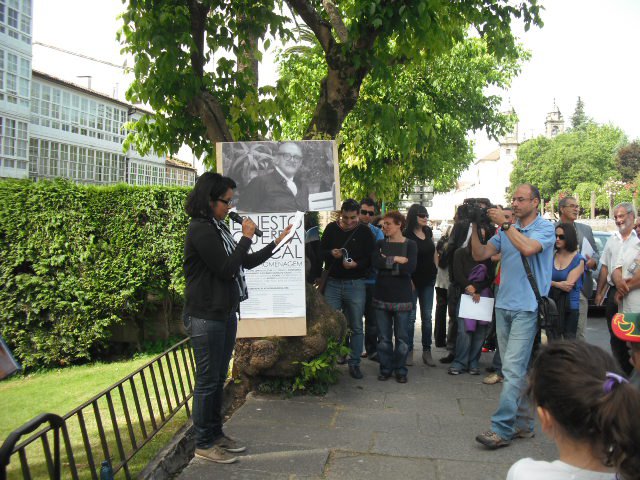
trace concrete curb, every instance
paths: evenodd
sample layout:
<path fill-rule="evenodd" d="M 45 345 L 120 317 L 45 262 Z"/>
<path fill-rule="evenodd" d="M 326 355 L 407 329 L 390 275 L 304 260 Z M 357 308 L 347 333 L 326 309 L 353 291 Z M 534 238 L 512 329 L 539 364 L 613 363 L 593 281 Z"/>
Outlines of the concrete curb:
<path fill-rule="evenodd" d="M 186 424 L 181 427 L 168 444 L 161 449 L 158 453 L 147 465 L 138 476 L 138 479 L 145 480 L 168 480 L 173 478 L 186 467 L 194 456 L 195 446 L 195 435 L 191 419 L 189 419 Z M 232 381 L 227 381 L 224 388 L 223 414 L 227 412 L 234 401 L 235 385 Z"/>

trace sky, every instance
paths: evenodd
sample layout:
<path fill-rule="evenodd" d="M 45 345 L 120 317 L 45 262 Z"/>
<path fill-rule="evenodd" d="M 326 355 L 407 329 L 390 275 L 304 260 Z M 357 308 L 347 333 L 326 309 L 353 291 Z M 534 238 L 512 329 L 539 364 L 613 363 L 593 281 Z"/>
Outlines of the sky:
<path fill-rule="evenodd" d="M 542 14 L 545 27 L 516 32 L 522 42 L 532 55 L 531 60 L 525 64 L 509 90 L 503 93 L 505 110 L 512 105 L 518 115 L 520 137 L 530 138 L 543 132 L 546 114 L 551 111 L 555 100 L 568 125 L 579 95 L 584 102 L 586 114 L 599 123 L 612 123 L 623 129 L 631 140 L 640 138 L 640 97 L 638 90 L 640 83 L 640 43 L 637 36 L 637 26 L 640 21 L 640 0 L 539 0 L 545 9 Z M 33 17 L 33 68 L 86 87 L 89 81 L 79 76 L 91 75 L 91 89 L 124 100 L 124 92 L 134 77 L 120 69 L 57 51 L 37 44 L 42 43 L 116 64 L 132 66 L 132 61 L 121 54 L 115 34 L 121 23 L 115 18 L 124 8 L 120 0 L 34 0 Z M 480 158 L 498 145 L 480 134 L 469 132 L 475 143 L 475 153 Z M 274 82 L 273 55 L 265 55 L 266 63 L 261 66 L 260 75 L 262 85 Z M 181 150 L 178 156 L 183 160 L 193 161 L 188 150 Z"/>

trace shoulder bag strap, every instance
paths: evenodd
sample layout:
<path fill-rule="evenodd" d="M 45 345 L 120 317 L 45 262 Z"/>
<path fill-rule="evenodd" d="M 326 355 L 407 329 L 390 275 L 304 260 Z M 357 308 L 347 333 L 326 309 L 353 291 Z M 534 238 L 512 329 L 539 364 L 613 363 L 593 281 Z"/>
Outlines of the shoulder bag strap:
<path fill-rule="evenodd" d="M 540 302 L 541 298 L 534 276 L 529 265 L 528 261 L 525 256 L 521 254 L 521 258 L 527 275 L 527 277 L 535 295 L 537 301 Z"/>

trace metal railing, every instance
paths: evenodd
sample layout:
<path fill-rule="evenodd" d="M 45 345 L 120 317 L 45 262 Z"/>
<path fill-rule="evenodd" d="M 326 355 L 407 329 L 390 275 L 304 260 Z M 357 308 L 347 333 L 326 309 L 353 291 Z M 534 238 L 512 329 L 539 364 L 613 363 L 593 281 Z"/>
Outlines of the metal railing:
<path fill-rule="evenodd" d="M 111 386 L 62 417 L 51 414 L 40 415 L 10 434 L 0 448 L 0 480 L 7 479 L 9 462 L 18 456 L 23 479 L 47 477 L 53 479 L 63 478 L 99 480 L 99 467 L 105 459 L 112 467 L 114 475 L 120 473 L 127 479 L 132 478 L 128 462 L 184 407 L 190 417 L 189 401 L 193 395 L 195 364 L 188 338 L 178 343 L 123 379 Z M 21 437 L 34 431 L 48 421 L 48 425 L 18 444 Z M 64 453 L 60 447 L 60 432 L 64 443 Z M 55 445 L 53 455 L 50 448 L 50 437 Z"/>

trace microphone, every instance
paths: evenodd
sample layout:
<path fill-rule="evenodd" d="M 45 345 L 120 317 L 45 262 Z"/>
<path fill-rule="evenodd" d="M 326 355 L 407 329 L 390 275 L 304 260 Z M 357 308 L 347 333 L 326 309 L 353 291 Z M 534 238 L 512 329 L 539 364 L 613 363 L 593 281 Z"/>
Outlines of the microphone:
<path fill-rule="evenodd" d="M 232 211 L 228 213 L 229 218 L 236 223 L 241 224 L 242 224 L 244 218 L 234 211 Z M 256 227 L 254 232 L 256 236 L 261 237 L 263 236 L 263 232 L 257 227 Z"/>

